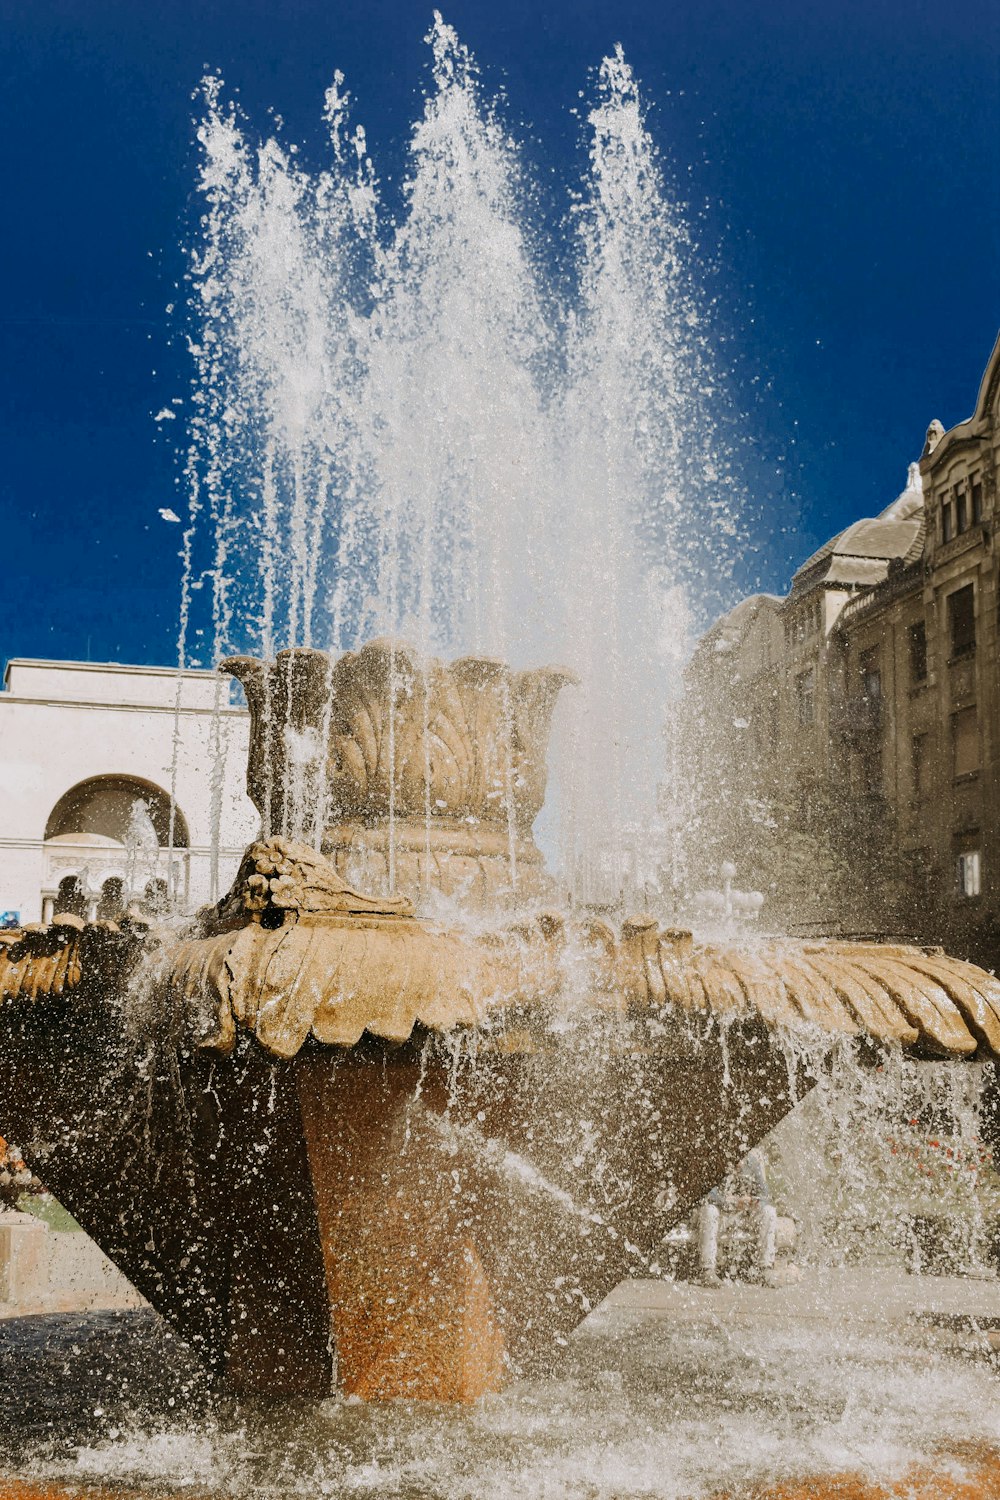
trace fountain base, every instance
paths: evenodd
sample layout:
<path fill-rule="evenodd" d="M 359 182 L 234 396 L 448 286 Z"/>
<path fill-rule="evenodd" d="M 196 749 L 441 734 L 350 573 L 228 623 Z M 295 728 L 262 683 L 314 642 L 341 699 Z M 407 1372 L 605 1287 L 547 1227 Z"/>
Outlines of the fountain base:
<path fill-rule="evenodd" d="M 295 1086 L 316 1209 L 341 1390 L 371 1400 L 400 1398 L 467 1402 L 499 1389 L 518 1374 L 552 1372 L 576 1324 L 625 1277 L 647 1270 L 662 1230 L 721 1177 L 725 1167 L 793 1105 L 786 1063 L 754 1033 L 729 1037 L 729 1061 L 754 1080 L 755 1109 L 725 1107 L 726 1059 L 717 1043 L 694 1059 L 611 1024 L 551 1053 L 482 1054 L 456 1077 L 454 1060 L 425 1045 L 357 1050 L 336 1061 L 318 1049 L 295 1060 Z M 609 1122 L 599 1127 L 600 1164 L 581 1158 L 578 1109 Z M 658 1143 L 645 1154 L 629 1151 L 625 1117 Z"/>
<path fill-rule="evenodd" d="M 404 901 L 354 892 L 315 851 L 275 838 L 248 849 L 231 893 L 167 953 L 137 932 L 64 921 L 0 944 L 0 1129 L 15 1136 L 36 1173 L 226 1386 L 246 1393 L 325 1394 L 332 1387 L 334 1347 L 342 1389 L 372 1399 L 472 1400 L 517 1376 L 553 1372 L 575 1327 L 623 1279 L 649 1273 L 662 1235 L 796 1105 L 837 1042 L 908 1045 L 931 1057 L 1000 1050 L 1000 989 L 992 977 L 928 949 L 786 943 L 752 953 L 703 947 L 645 917 L 627 921 L 618 937 L 604 924 L 541 911 L 494 931 L 443 930 L 413 917 Z"/>

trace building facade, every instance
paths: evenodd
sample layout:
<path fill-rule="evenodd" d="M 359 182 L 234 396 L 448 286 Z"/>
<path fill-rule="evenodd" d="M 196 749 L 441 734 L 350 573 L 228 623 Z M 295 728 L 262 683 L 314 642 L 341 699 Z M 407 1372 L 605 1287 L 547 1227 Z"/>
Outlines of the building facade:
<path fill-rule="evenodd" d="M 256 836 L 260 819 L 245 790 L 249 719 L 246 710 L 231 703 L 232 683 L 212 672 L 68 662 L 12 660 L 7 665 L 0 705 L 0 917 L 8 925 L 50 918 L 57 910 L 70 910 L 86 916 L 111 915 L 135 897 L 192 911 L 228 887 L 244 846 Z"/>
<path fill-rule="evenodd" d="M 691 662 L 681 738 L 689 776 L 700 789 L 693 842 L 706 859 L 734 858 L 768 896 L 773 920 L 802 928 L 912 935 L 996 966 L 1000 960 L 1000 643 L 998 639 L 998 478 L 1000 474 L 1000 339 L 983 376 L 974 415 L 948 432 L 932 422 L 919 464 L 911 465 L 904 491 L 878 516 L 857 521 L 815 553 L 795 574 L 788 597 L 757 596 L 738 605 L 702 638 Z"/>

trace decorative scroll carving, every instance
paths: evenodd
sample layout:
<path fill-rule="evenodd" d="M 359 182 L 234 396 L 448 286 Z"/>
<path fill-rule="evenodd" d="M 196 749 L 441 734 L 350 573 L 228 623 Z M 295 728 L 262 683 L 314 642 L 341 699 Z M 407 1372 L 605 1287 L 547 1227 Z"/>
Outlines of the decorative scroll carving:
<path fill-rule="evenodd" d="M 412 906 L 405 898 L 377 898 L 355 891 L 340 878 L 328 862 L 309 846 L 277 836 L 251 844 L 244 854 L 231 890 L 218 905 L 202 915 L 205 926 L 215 925 L 222 930 L 250 922 L 273 927 L 302 916 L 331 915 L 376 915 L 388 917 L 412 915 Z"/>
<path fill-rule="evenodd" d="M 174 1001 L 194 1020 L 200 1046 L 230 1050 L 240 1027 L 250 1030 L 267 1049 L 282 1057 L 295 1056 L 309 1035 L 324 1044 L 351 1047 L 367 1033 L 404 1043 L 418 1026 L 438 1032 L 479 1027 L 483 1045 L 528 1052 L 553 1045 L 548 1030 L 554 1010 L 565 1015 L 701 1013 L 721 1019 L 760 1020 L 770 1029 L 806 1030 L 833 1037 L 863 1034 L 935 1056 L 968 1056 L 980 1049 L 1000 1056 L 1000 981 L 972 965 L 917 947 L 777 941 L 749 952 L 696 943 L 689 932 L 664 931 L 646 914 L 626 920 L 618 937 L 607 924 L 545 911 L 487 932 L 450 931 L 413 917 L 406 902 L 369 899 L 349 889 L 314 850 L 274 838 L 248 850 L 230 896 L 205 915 L 203 935 L 180 945 L 173 955 L 170 983 Z"/>
<path fill-rule="evenodd" d="M 552 1044 L 545 1038 L 554 1008 L 566 1014 L 697 1012 L 834 1036 L 866 1035 L 934 1056 L 1000 1055 L 1000 979 L 938 950 L 903 946 L 777 940 L 748 952 L 696 943 L 689 932 L 662 931 L 653 917 L 637 916 L 624 923 L 619 937 L 604 921 L 571 919 L 549 910 L 483 933 L 449 930 L 415 918 L 406 899 L 369 897 L 350 888 L 323 857 L 307 846 L 276 837 L 249 846 L 228 896 L 202 913 L 198 934 L 176 943 L 167 956 L 164 1002 L 181 1006 L 200 1046 L 230 1050 L 241 1026 L 277 1056 L 294 1056 L 310 1034 L 321 1043 L 351 1048 L 366 1033 L 402 1043 L 419 1027 L 441 1032 L 480 1027 L 484 1045 L 524 1051 Z M 119 989 L 142 951 L 143 926 L 135 913 L 120 925 L 61 916 L 51 926 L 7 935 L 0 942 L 0 998 L 29 1000 L 74 989 L 85 973 Z"/>
<path fill-rule="evenodd" d="M 57 914 L 50 925 L 35 924 L 20 930 L 0 934 L 0 1001 L 32 1001 L 75 991 L 85 975 L 121 993 L 142 952 L 146 925 L 136 913 L 119 924 L 112 921 L 87 922 L 71 913 Z"/>

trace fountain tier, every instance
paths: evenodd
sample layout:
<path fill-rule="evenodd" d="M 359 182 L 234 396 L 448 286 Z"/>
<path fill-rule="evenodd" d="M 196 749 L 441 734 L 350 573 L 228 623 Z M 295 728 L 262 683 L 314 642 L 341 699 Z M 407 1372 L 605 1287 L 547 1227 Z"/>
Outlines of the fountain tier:
<path fill-rule="evenodd" d="M 381 639 L 338 657 L 314 649 L 281 651 L 272 666 L 250 657 L 229 658 L 221 666 L 243 684 L 253 720 L 247 790 L 261 814 L 264 832 L 319 841 L 337 871 L 378 891 L 398 890 L 415 898 L 433 889 L 481 906 L 515 891 L 521 900 L 541 894 L 547 885 L 531 830 L 545 795 L 545 758 L 553 709 L 560 689 L 575 678 L 557 668 L 515 672 L 496 659 L 471 657 L 448 663 L 420 657 L 404 643 Z"/>

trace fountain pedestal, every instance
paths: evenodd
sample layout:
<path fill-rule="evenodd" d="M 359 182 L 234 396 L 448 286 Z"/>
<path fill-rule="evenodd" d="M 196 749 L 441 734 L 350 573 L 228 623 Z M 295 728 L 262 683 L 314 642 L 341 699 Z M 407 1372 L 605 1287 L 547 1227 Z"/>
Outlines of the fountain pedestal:
<path fill-rule="evenodd" d="M 435 1135 L 420 1098 L 425 1080 L 419 1061 L 393 1062 L 382 1068 L 348 1063 L 332 1070 L 324 1058 L 303 1059 L 297 1070 L 297 1086 L 314 1189 L 337 1354 L 338 1383 L 343 1392 L 371 1400 L 400 1397 L 461 1402 L 500 1389 L 508 1377 L 505 1339 L 477 1242 L 495 1227 L 476 1220 L 474 1200 L 463 1201 L 459 1185 L 469 1172 Z"/>
<path fill-rule="evenodd" d="M 756 1140 L 791 1107 L 786 1066 L 757 1036 L 732 1037 L 733 1058 L 767 1104 L 743 1111 L 725 1107 L 725 1062 L 717 1045 L 706 1044 L 704 1059 L 669 1062 L 662 1047 L 641 1044 L 636 1031 L 616 1026 L 577 1037 L 578 1049 L 480 1057 L 467 1077 L 454 1078 L 448 1058 L 408 1047 L 398 1055 L 351 1054 L 333 1065 L 328 1056 L 302 1055 L 296 1062 L 296 1084 L 316 1206 L 341 1390 L 370 1400 L 399 1397 L 464 1402 L 499 1389 L 518 1373 L 551 1371 L 578 1321 L 626 1276 L 646 1273 L 666 1225 L 713 1185 L 749 1140 Z M 574 1105 L 599 1135 L 591 1144 L 567 1110 Z M 626 1146 L 625 1118 L 646 1143 L 641 1153 Z M 685 1121 L 682 1137 L 659 1121 Z"/>

